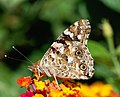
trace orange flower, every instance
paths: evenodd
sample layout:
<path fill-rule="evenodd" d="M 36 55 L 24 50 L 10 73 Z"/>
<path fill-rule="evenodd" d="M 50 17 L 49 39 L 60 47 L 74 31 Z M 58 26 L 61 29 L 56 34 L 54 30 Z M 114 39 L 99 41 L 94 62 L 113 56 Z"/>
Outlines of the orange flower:
<path fill-rule="evenodd" d="M 18 85 L 19 83 L 20 87 L 24 87 L 28 88 L 31 83 L 32 85 L 32 78 L 29 76 L 25 77 L 22 77 L 18 78 L 17 83 Z"/>
<path fill-rule="evenodd" d="M 105 84 L 101 82 L 94 82 L 93 84 L 89 85 L 80 83 L 76 83 L 76 85 L 73 85 L 73 84 L 66 81 L 66 82 L 63 83 L 65 84 L 60 84 L 58 88 L 58 84 L 57 86 L 56 82 L 54 79 L 51 83 L 49 79 L 42 81 L 39 79 L 39 76 L 36 80 L 35 78 L 33 79 L 29 76 L 27 77 L 22 77 L 17 80 L 17 84 L 18 84 L 22 87 L 26 87 L 28 91 L 25 93 L 20 95 L 20 97 L 119 97 L 120 95 L 116 92 L 115 92 L 110 84 Z M 32 86 L 30 87 L 30 84 Z M 33 89 L 29 89 L 31 88 L 32 88 Z"/>
<path fill-rule="evenodd" d="M 53 90 L 58 89 L 58 87 L 55 80 L 53 80 L 52 83 L 49 84 L 49 88 Z"/>

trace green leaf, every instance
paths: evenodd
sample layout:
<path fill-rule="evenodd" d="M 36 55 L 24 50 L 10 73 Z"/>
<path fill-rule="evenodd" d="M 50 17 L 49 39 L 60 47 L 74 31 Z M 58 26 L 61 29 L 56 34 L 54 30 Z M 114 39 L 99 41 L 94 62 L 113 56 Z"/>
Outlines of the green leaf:
<path fill-rule="evenodd" d="M 73 17 L 73 20 L 76 15 L 74 12 L 76 11 L 74 11 L 77 1 L 78 0 L 72 0 L 74 1 L 70 0 L 72 1 L 66 0 L 64 0 L 62 3 L 61 0 L 49 0 L 51 1 L 47 0 L 49 1 L 43 3 L 41 7 L 41 9 L 42 9 L 40 13 L 40 17 L 49 21 L 55 22 L 53 21 L 58 22 L 60 22 L 62 19 L 67 20 L 71 20 L 72 18 L 70 17 Z"/>
<path fill-rule="evenodd" d="M 116 55 L 120 56 L 120 44 L 116 49 L 115 51 Z"/>
<path fill-rule="evenodd" d="M 90 51 L 90 52 L 94 58 L 96 63 L 104 64 L 111 65 L 113 64 L 111 58 L 110 54 L 104 46 L 97 42 L 90 40 L 88 42 L 88 47 Z"/>
<path fill-rule="evenodd" d="M 95 77 L 99 79 L 102 79 L 106 80 L 106 78 L 110 78 L 114 76 L 113 75 L 112 68 L 109 68 L 109 66 L 101 64 L 95 64 Z M 104 71 L 104 72 L 103 73 L 103 71 Z"/>
<path fill-rule="evenodd" d="M 19 85 L 16 84 L 16 81 L 19 76 L 20 78 L 20 73 L 14 72 L 12 71 L 8 68 L 7 67 L 4 63 L 1 62 L 0 65 L 0 73 L 1 71 L 0 76 L 0 97 L 18 97 L 20 94 L 20 92 L 17 92 L 22 90 L 21 89 L 19 86 Z M 21 92 L 21 94 L 22 93 L 24 92 Z"/>
<path fill-rule="evenodd" d="M 7 9 L 10 10 L 14 8 L 18 5 L 22 3 L 24 0 L 0 0 L 0 2 L 2 5 L 3 6 Z"/>
<path fill-rule="evenodd" d="M 120 3 L 120 0 L 99 0 L 103 3 L 105 3 L 103 4 L 110 8 L 118 12 L 120 12 L 120 5 L 119 7 Z"/>
<path fill-rule="evenodd" d="M 79 5 L 78 12 L 79 10 L 79 15 L 83 18 L 90 18 L 90 16 L 88 10 L 86 6 L 87 6 L 85 2 L 81 2 Z"/>
<path fill-rule="evenodd" d="M 111 84 L 116 92 L 120 93 L 120 78 L 116 77 L 117 76 L 113 76 L 111 77 L 106 79 L 109 84 Z"/>

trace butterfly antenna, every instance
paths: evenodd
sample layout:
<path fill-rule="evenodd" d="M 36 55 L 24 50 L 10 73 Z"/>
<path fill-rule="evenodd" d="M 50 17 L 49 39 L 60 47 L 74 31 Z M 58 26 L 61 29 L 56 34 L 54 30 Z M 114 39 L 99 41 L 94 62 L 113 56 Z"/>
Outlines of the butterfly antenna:
<path fill-rule="evenodd" d="M 4 55 L 5 58 L 7 58 L 18 61 L 26 61 L 24 60 L 23 60 L 11 57 L 7 55 Z M 27 63 L 28 63 L 28 62 L 27 61 Z"/>
<path fill-rule="evenodd" d="M 13 46 L 12 48 L 16 51 L 26 59 L 32 64 L 34 63 L 24 55 L 18 50 Z M 5 54 L 5 56 L 6 56 L 6 55 Z M 13 57 L 13 59 L 14 59 L 14 58 Z"/>

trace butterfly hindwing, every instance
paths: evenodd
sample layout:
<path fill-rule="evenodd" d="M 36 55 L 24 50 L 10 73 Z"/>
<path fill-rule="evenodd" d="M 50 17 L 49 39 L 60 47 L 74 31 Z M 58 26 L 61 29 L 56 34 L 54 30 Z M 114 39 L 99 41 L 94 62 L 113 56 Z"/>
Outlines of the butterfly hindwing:
<path fill-rule="evenodd" d="M 51 46 L 45 54 L 41 60 L 39 64 L 40 68 L 42 68 L 42 72 L 46 73 L 47 76 L 52 76 L 54 73 L 57 77 L 64 78 L 81 79 L 87 79 L 91 77 L 92 77 L 94 69 L 93 68 L 93 59 L 91 56 L 89 51 L 87 47 L 87 42 L 91 29 L 90 24 L 88 20 L 80 20 L 76 22 L 64 31 L 56 40 Z"/>

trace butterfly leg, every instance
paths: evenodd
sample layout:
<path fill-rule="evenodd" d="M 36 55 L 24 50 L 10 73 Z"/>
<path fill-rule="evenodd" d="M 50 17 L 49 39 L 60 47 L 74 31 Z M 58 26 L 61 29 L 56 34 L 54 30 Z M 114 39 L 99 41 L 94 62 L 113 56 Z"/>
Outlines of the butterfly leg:
<path fill-rule="evenodd" d="M 49 67 L 49 70 L 54 78 L 58 88 L 60 91 L 60 89 L 56 76 L 55 68 L 51 67 Z M 49 75 L 48 74 L 48 76 L 49 76 Z M 51 76 L 50 75 L 50 77 L 51 77 Z"/>
<path fill-rule="evenodd" d="M 60 90 L 60 89 L 56 76 L 56 74 L 53 74 L 53 76 L 57 85 L 58 89 Z"/>
<path fill-rule="evenodd" d="M 46 74 L 42 72 L 44 71 L 41 69 L 42 68 L 38 66 L 37 70 L 38 80 L 39 80 L 44 77 L 46 76 Z"/>

